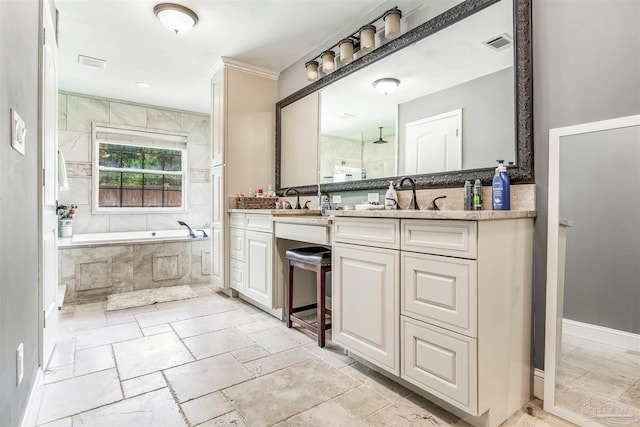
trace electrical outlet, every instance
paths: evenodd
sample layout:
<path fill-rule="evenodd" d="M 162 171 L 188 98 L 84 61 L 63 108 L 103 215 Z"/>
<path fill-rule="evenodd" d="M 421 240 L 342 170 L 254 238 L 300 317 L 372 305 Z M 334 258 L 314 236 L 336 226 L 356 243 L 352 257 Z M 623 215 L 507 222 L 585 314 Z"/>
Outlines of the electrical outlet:
<path fill-rule="evenodd" d="M 375 203 L 379 203 L 379 193 L 368 193 L 368 202 Z"/>
<path fill-rule="evenodd" d="M 21 384 L 23 377 L 23 371 L 24 365 L 23 361 L 24 357 L 24 347 L 23 343 L 20 343 L 17 349 L 16 354 L 16 386 L 19 386 Z"/>
<path fill-rule="evenodd" d="M 337 204 L 341 203 L 341 195 L 333 195 L 332 198 L 332 202 L 333 204 Z"/>

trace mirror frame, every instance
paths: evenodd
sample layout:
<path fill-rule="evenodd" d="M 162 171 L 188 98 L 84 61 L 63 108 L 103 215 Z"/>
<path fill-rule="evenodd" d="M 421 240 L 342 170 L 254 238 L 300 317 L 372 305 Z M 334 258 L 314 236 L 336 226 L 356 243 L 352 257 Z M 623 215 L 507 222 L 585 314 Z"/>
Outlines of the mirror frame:
<path fill-rule="evenodd" d="M 509 169 L 511 183 L 534 183 L 532 74 L 531 19 L 531 0 L 513 0 L 514 38 L 515 42 L 514 55 L 514 95 L 515 103 L 514 116 L 516 128 L 516 166 Z M 329 85 L 334 82 L 355 72 L 459 21 L 501 0 L 466 0 L 382 46 L 295 92 L 276 103 L 276 149 L 275 158 L 276 188 L 279 194 L 284 190 L 281 185 L 281 109 L 296 101 Z M 463 186 L 465 181 L 480 179 L 484 185 L 490 184 L 494 175 L 494 167 L 416 175 L 412 175 L 418 188 L 431 187 L 452 187 Z M 336 183 L 321 184 L 321 191 L 326 192 L 336 192 L 381 189 L 387 188 L 389 180 L 394 180 L 400 177 L 396 176 Z M 318 189 L 317 184 L 295 186 L 303 194 L 315 194 Z"/>

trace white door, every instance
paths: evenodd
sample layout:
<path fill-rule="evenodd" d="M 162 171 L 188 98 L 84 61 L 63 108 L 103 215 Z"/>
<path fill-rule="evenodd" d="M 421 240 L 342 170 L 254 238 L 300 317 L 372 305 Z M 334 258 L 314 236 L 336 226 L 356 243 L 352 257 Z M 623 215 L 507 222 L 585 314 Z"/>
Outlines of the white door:
<path fill-rule="evenodd" d="M 405 174 L 409 175 L 458 170 L 462 169 L 462 108 L 454 111 L 408 123 L 406 129 Z"/>
<path fill-rule="evenodd" d="M 42 169 L 42 184 L 40 200 L 42 204 L 41 221 L 42 243 L 40 261 L 40 279 L 43 308 L 42 353 L 41 367 L 46 367 L 55 344 L 58 321 L 58 305 L 57 301 L 58 283 L 57 254 L 57 236 L 58 220 L 56 211 L 57 201 L 57 69 L 57 47 L 52 16 L 52 12 L 49 8 L 49 2 L 45 1 L 43 11 L 43 33 L 41 74 L 42 84 L 41 104 L 42 138 L 40 150 Z"/>
<path fill-rule="evenodd" d="M 332 268 L 333 340 L 341 345 L 380 367 L 396 375 L 400 374 L 399 359 L 399 251 L 352 245 L 334 244 Z"/>
<path fill-rule="evenodd" d="M 245 282 L 245 294 L 257 302 L 269 308 L 273 307 L 273 235 L 268 233 L 249 231 L 245 231 L 245 249 L 246 253 L 245 262 L 246 275 Z"/>

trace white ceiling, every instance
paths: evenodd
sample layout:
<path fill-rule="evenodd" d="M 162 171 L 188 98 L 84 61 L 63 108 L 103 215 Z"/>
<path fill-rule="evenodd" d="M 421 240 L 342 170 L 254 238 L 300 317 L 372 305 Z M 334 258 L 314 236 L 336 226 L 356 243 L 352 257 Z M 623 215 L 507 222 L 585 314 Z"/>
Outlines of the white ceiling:
<path fill-rule="evenodd" d="M 62 90 L 200 112 L 209 112 L 209 98 L 208 71 L 220 57 L 224 56 L 259 67 L 279 72 L 308 53 L 327 46 L 320 45 L 325 41 L 355 30 L 354 23 L 388 0 L 180 0 L 179 3 L 194 10 L 199 15 L 199 23 L 190 33 L 174 35 L 162 26 L 153 14 L 153 6 L 163 0 L 55 0 L 59 13 L 59 86 Z M 80 54 L 109 61 L 104 70 L 78 65 L 78 58 Z M 144 89 L 134 86 L 137 81 L 151 82 L 152 88 Z M 392 3 L 401 5 L 408 0 L 400 0 Z"/>

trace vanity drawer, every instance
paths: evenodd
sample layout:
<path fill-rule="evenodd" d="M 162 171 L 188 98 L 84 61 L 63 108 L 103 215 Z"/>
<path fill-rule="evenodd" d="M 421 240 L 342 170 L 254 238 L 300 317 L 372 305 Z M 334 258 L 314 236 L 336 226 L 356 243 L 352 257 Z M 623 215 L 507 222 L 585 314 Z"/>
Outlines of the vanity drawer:
<path fill-rule="evenodd" d="M 252 214 L 247 214 L 245 220 L 245 227 L 247 230 L 258 231 L 273 232 L 273 220 L 272 216 L 268 215 Z"/>
<path fill-rule="evenodd" d="M 307 242 L 320 245 L 331 245 L 330 236 L 330 226 L 320 225 L 285 223 L 277 222 L 275 225 L 275 236 L 279 238 L 297 241 Z"/>
<path fill-rule="evenodd" d="M 429 220 L 402 220 L 402 250 L 474 259 L 477 258 L 477 223 L 472 221 Z"/>
<path fill-rule="evenodd" d="M 232 227 L 240 228 L 244 228 L 245 224 L 245 214 L 243 213 L 230 213 L 229 216 L 229 226 Z"/>
<path fill-rule="evenodd" d="M 397 219 L 380 218 L 334 218 L 333 238 L 334 242 L 357 244 L 382 248 L 395 249 L 400 249 L 399 222 Z"/>
<path fill-rule="evenodd" d="M 240 261 L 244 261 L 245 254 L 244 247 L 244 237 L 245 233 L 243 229 L 230 228 L 229 237 L 229 245 L 230 257 Z"/>
<path fill-rule="evenodd" d="M 401 316 L 401 345 L 402 351 L 401 378 L 473 415 L 477 415 L 477 345 L 476 340 L 417 321 Z"/>
<path fill-rule="evenodd" d="M 477 307 L 477 261 L 457 258 L 402 252 L 401 257 L 401 314 L 423 321 L 472 337 L 477 337 L 477 323 L 476 319 Z"/>

